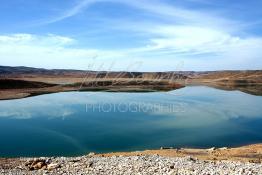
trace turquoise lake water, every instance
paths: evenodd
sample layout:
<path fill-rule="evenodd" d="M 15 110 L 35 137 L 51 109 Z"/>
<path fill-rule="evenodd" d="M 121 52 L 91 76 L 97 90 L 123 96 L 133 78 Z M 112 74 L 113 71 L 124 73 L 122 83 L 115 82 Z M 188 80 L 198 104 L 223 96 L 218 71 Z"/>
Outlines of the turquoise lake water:
<path fill-rule="evenodd" d="M 0 101 L 0 157 L 41 156 L 74 156 L 86 154 L 89 152 L 99 152 L 130 151 L 159 148 L 162 146 L 185 147 L 197 147 L 206 148 L 211 147 L 236 146 L 262 142 L 262 97 L 250 95 L 237 91 L 226 91 L 205 87 L 199 87 L 189 87 L 169 92 L 137 93 L 82 92 L 72 92 L 51 94 L 15 100 Z"/>

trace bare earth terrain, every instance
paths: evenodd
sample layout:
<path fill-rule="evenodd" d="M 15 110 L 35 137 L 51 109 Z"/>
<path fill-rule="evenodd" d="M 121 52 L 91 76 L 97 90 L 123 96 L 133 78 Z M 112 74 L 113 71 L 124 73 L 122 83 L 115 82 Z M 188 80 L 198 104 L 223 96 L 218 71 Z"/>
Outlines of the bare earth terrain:
<path fill-rule="evenodd" d="M 221 71 L 199 72 L 99 72 L 91 71 L 69 70 L 52 70 L 22 67 L 10 67 L 0 66 L 0 100 L 21 98 L 38 95 L 50 93 L 72 91 L 99 91 L 122 92 L 140 92 L 163 91 L 168 91 L 173 90 L 187 86 L 198 85 L 204 85 L 226 90 L 236 90 L 255 95 L 262 95 L 262 70 L 252 71 Z"/>

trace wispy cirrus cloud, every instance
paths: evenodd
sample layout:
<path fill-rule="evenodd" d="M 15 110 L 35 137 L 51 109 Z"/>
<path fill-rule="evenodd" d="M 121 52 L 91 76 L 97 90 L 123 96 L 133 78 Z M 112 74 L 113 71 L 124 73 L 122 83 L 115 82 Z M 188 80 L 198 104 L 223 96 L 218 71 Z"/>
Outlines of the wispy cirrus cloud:
<path fill-rule="evenodd" d="M 73 6 L 72 8 L 67 10 L 61 14 L 55 17 L 45 20 L 39 21 L 39 24 L 49 24 L 53 23 L 58 22 L 71 17 L 75 15 L 76 15 L 89 6 L 99 1 L 100 0 L 82 0 L 80 1 Z"/>
<path fill-rule="evenodd" d="M 61 14 L 44 22 L 48 24 L 50 23 L 54 23 L 74 16 L 86 10 L 93 5 L 98 3 L 114 3 L 127 6 L 148 12 L 149 13 L 166 17 L 173 17 L 176 22 L 185 23 L 190 22 L 192 26 L 193 24 L 200 25 L 204 25 L 208 24 L 212 26 L 213 25 L 217 27 L 223 25 L 225 28 L 229 23 L 233 24 L 238 22 L 217 16 L 210 11 L 202 12 L 194 10 L 167 4 L 162 2 L 158 0 L 151 1 L 147 0 L 139 0 L 141 1 L 136 0 L 132 1 L 128 0 L 82 0 L 77 3 L 70 9 L 66 10 Z"/>

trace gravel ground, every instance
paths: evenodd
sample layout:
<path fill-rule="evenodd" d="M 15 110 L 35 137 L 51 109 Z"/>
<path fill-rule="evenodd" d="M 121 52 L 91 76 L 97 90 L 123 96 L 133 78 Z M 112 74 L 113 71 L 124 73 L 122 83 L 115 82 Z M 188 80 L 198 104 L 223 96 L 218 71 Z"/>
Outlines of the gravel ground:
<path fill-rule="evenodd" d="M 224 174 L 233 175 L 241 175 L 239 174 L 248 175 L 254 174 L 261 175 L 262 173 L 262 164 L 250 163 L 245 163 L 230 161 L 205 161 L 190 157 L 176 158 L 161 157 L 156 155 L 144 156 L 132 156 L 126 157 L 122 156 L 102 157 L 98 157 L 91 155 L 81 157 L 69 158 L 60 157 L 58 158 L 20 159 L 22 163 L 14 168 L 8 169 L 0 169 L 0 174 L 7 175 L 17 175 L 15 174 L 24 175 L 61 175 L 59 174 L 68 175 L 83 175 L 87 174 L 94 175 L 108 175 L 139 174 L 143 175 L 154 174 L 181 175 L 226 175 Z"/>

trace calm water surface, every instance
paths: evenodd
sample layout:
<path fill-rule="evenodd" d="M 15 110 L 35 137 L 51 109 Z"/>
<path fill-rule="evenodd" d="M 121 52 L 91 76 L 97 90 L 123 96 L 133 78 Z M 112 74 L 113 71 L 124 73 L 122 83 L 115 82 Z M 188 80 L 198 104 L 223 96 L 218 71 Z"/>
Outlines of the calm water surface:
<path fill-rule="evenodd" d="M 0 157 L 37 156 L 73 156 L 85 154 L 91 151 L 98 152 L 126 151 L 156 148 L 163 146 L 186 147 L 211 147 L 234 146 L 262 142 L 262 97 L 249 95 L 238 91 L 226 91 L 205 87 L 188 87 L 166 93 L 162 92 L 148 93 L 117 93 L 95 92 L 75 92 L 51 94 L 15 100 L 0 101 Z"/>

